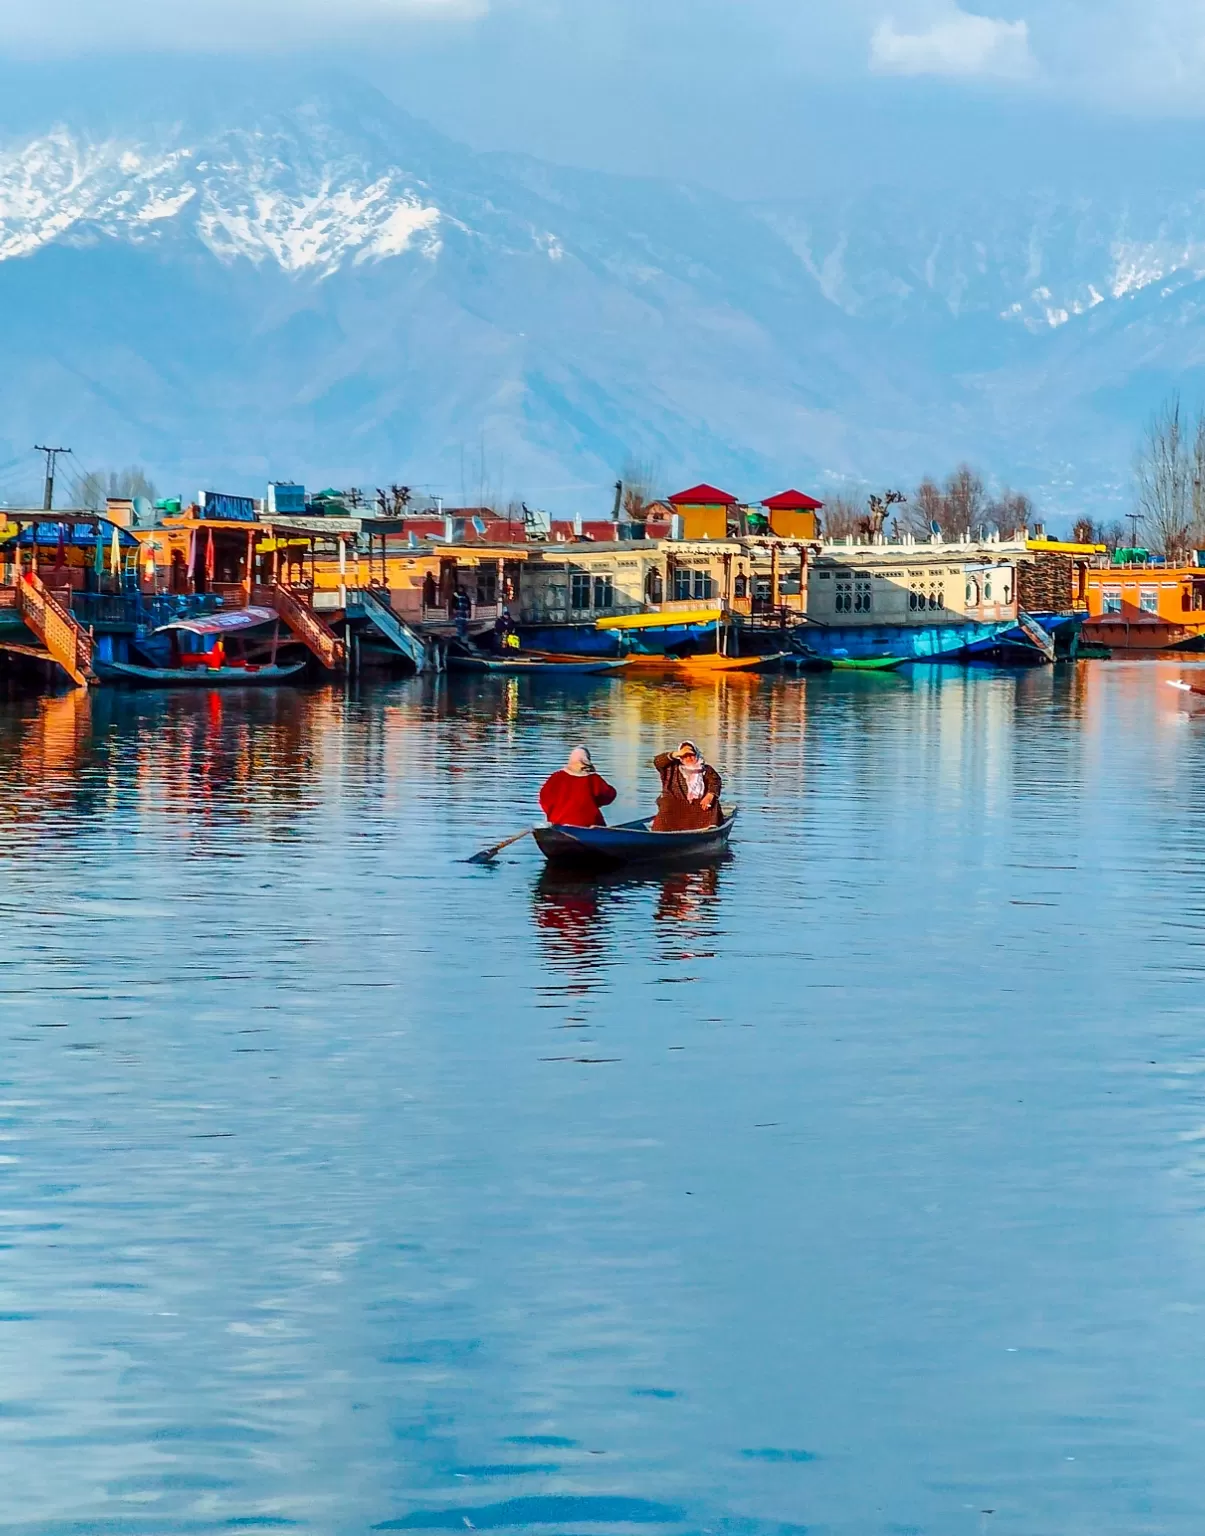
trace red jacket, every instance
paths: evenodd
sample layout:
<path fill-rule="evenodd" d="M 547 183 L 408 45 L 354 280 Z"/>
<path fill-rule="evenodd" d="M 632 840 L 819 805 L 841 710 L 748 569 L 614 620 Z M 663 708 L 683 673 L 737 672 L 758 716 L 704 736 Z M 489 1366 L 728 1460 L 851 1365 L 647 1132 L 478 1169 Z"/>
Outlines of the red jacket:
<path fill-rule="evenodd" d="M 596 773 L 585 775 L 573 775 L 564 770 L 559 770 L 550 776 L 540 791 L 539 804 L 549 823 L 556 825 L 591 827 L 606 825 L 600 807 L 613 803 L 618 792 Z"/>

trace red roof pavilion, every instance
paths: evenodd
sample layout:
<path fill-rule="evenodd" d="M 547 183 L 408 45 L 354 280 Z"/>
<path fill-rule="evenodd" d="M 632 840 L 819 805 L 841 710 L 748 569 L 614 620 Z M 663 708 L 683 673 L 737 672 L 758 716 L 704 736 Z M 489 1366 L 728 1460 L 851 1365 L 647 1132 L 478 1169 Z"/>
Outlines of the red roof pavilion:
<path fill-rule="evenodd" d="M 737 498 L 726 492 L 706 483 L 702 483 L 668 498 L 671 505 L 698 506 L 731 506 L 737 504 Z"/>
<path fill-rule="evenodd" d="M 763 499 L 761 505 L 772 511 L 818 511 L 825 504 L 795 489 L 791 489 L 775 496 Z"/>

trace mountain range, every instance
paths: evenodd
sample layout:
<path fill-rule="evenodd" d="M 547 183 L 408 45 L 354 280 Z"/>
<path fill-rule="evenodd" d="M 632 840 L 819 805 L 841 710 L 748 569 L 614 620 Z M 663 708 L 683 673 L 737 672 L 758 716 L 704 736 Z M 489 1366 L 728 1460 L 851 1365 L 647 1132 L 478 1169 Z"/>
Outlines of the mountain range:
<path fill-rule="evenodd" d="M 35 441 L 71 445 L 78 469 L 142 462 L 163 490 L 259 490 L 268 478 L 372 486 L 396 481 L 472 504 L 521 496 L 559 512 L 602 510 L 624 465 L 641 464 L 661 491 L 704 478 L 753 498 L 793 483 L 822 495 L 869 485 L 905 485 L 969 459 L 994 483 L 1024 487 L 1054 519 L 1077 513 L 1114 517 L 1129 504 L 1133 448 L 1146 414 L 1173 388 L 1194 401 L 1205 383 L 1205 195 L 1185 187 L 1113 197 L 1043 189 L 1004 197 L 974 189 L 940 198 L 884 188 L 757 204 L 688 186 L 597 173 L 465 148 L 362 85 L 339 78 L 299 88 L 43 106 L 37 119 L 0 119 L 0 497 L 27 500 L 36 481 Z"/>

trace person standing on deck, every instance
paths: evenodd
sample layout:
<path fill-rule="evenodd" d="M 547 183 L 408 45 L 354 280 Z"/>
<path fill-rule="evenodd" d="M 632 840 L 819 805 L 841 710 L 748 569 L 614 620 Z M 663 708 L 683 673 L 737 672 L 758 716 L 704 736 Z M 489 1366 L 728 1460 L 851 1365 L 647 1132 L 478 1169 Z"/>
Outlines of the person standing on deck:
<path fill-rule="evenodd" d="M 579 745 L 572 750 L 564 768 L 552 774 L 542 786 L 539 797 L 540 806 L 550 825 L 588 827 L 606 826 L 601 808 L 612 803 L 618 793 L 596 771 L 587 748 Z"/>
<path fill-rule="evenodd" d="M 685 740 L 676 751 L 658 755 L 653 761 L 661 779 L 662 789 L 652 830 L 661 832 L 695 830 L 718 826 L 722 819 L 720 800 L 722 781 L 716 770 L 705 763 L 695 744 Z"/>

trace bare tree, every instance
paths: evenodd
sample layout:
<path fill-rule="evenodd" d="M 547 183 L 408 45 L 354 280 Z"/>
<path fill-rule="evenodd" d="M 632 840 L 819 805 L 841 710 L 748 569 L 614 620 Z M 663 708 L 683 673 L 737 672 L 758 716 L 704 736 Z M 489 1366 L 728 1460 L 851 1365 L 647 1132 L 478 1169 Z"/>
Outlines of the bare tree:
<path fill-rule="evenodd" d="M 903 492 L 893 489 L 888 489 L 882 495 L 871 493 L 867 501 L 867 514 L 863 520 L 863 532 L 868 536 L 877 536 L 883 533 L 886 520 L 893 506 L 905 506 L 907 499 Z"/>
<path fill-rule="evenodd" d="M 1130 532 L 1121 519 L 1109 523 L 1097 522 L 1086 516 L 1076 521 L 1072 530 L 1072 542 L 1087 544 L 1103 544 L 1110 551 L 1130 543 Z"/>
<path fill-rule="evenodd" d="M 947 513 L 945 496 L 933 477 L 925 477 L 917 488 L 904 510 L 897 514 L 897 523 L 907 532 L 923 537 L 931 533 L 933 524 L 944 530 Z"/>
<path fill-rule="evenodd" d="M 946 513 L 941 532 L 947 536 L 976 535 L 982 531 L 985 523 L 986 502 L 983 482 L 980 475 L 964 463 L 947 479 L 944 490 Z"/>
<path fill-rule="evenodd" d="M 985 510 L 986 522 L 1004 537 L 1017 536 L 1033 522 L 1035 509 L 1032 501 L 1026 493 L 1012 491 L 1006 486 L 999 495 L 990 501 Z"/>
<path fill-rule="evenodd" d="M 865 515 L 859 503 L 848 495 L 839 494 L 826 502 L 823 515 L 823 530 L 825 537 L 832 539 L 855 537 L 862 531 L 861 525 L 865 520 Z"/>
<path fill-rule="evenodd" d="M 81 477 L 76 490 L 80 505 L 90 510 L 103 511 L 108 498 L 125 499 L 144 497 L 152 501 L 158 497 L 157 489 L 141 465 L 131 465 L 121 470 L 101 471 L 90 471 Z"/>
<path fill-rule="evenodd" d="M 410 487 L 392 483 L 387 489 L 377 487 L 375 500 L 377 515 L 401 518 L 405 516 L 412 500 L 412 492 Z"/>
<path fill-rule="evenodd" d="M 1136 499 L 1144 536 L 1157 553 L 1171 559 L 1185 551 L 1199 506 L 1201 490 L 1193 483 L 1197 448 L 1205 454 L 1200 418 L 1194 435 L 1185 420 L 1178 394 L 1163 403 L 1149 421 L 1135 460 Z"/>
<path fill-rule="evenodd" d="M 622 492 L 622 509 L 626 520 L 630 522 L 644 522 L 647 505 L 655 498 L 655 488 L 658 477 L 656 468 L 652 461 L 629 458 L 625 463 L 621 474 Z"/>

